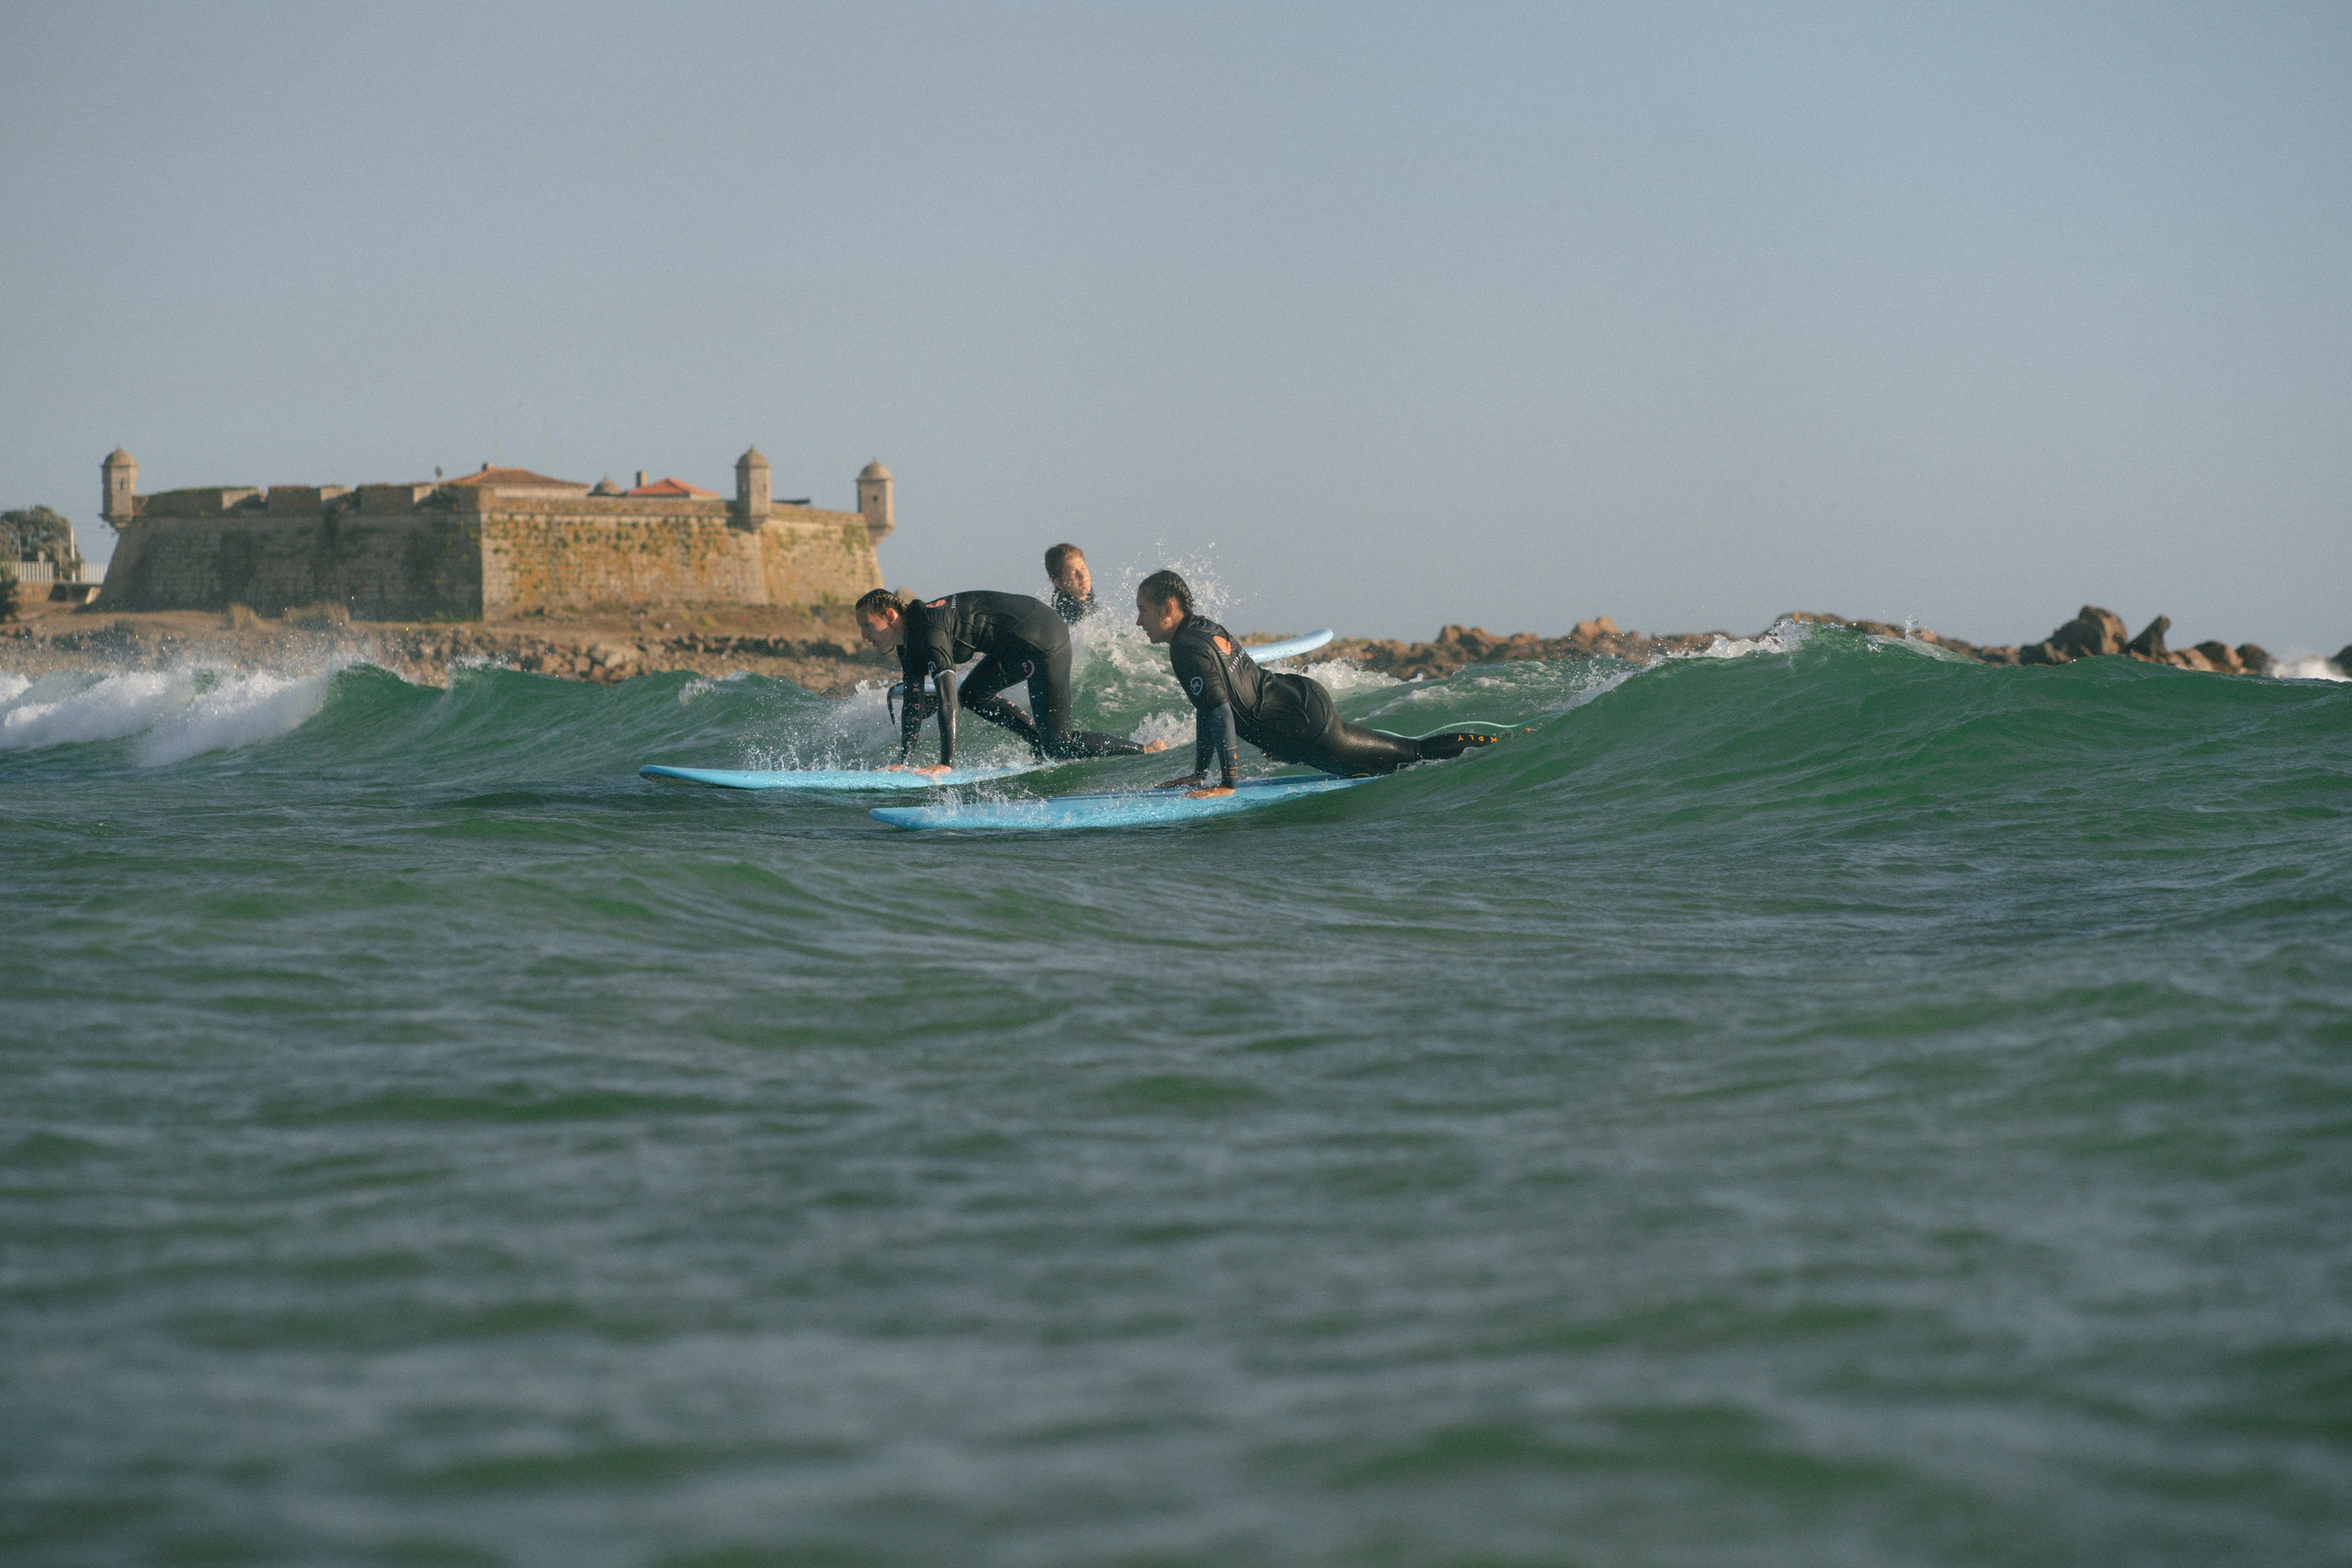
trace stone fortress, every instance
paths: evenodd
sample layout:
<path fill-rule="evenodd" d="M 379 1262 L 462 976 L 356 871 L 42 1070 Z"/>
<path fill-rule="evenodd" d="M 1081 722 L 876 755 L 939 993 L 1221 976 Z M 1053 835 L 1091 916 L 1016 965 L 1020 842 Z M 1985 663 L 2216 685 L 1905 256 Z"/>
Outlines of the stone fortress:
<path fill-rule="evenodd" d="M 668 478 L 624 491 L 608 479 L 593 487 L 491 464 L 457 479 L 356 486 L 202 487 L 139 494 L 137 461 L 120 447 L 102 461 L 103 518 L 120 536 L 96 603 L 101 611 L 223 610 L 237 604 L 265 616 L 329 604 L 367 620 L 497 620 L 616 608 L 693 605 L 809 608 L 848 602 L 883 583 L 875 548 L 894 528 L 891 474 L 877 460 L 856 478 L 857 512 L 840 512 L 772 497 L 771 463 L 754 447 L 737 460 L 734 500 Z"/>

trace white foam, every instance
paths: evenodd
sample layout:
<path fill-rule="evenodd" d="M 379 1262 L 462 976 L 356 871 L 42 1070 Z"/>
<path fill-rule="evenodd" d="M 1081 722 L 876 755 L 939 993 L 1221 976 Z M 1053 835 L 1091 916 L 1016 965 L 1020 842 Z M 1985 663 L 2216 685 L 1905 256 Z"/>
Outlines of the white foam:
<path fill-rule="evenodd" d="M 1784 655 L 1792 653 L 1813 636 L 1813 624 L 1783 618 L 1753 639 L 1717 636 L 1706 648 L 1689 654 L 1672 654 L 1665 656 L 1672 658 L 1689 658 L 1728 659 L 1760 655 Z"/>
<path fill-rule="evenodd" d="M 1301 666 L 1293 666 L 1321 682 L 1336 696 L 1384 689 L 1408 684 L 1395 677 L 1367 668 L 1345 659 L 1332 658 Z"/>
<path fill-rule="evenodd" d="M 2277 679 L 2318 680 L 2335 682 L 2352 681 L 2352 678 L 2326 657 L 2317 655 L 2305 655 L 2276 660 L 2269 674 Z"/>
<path fill-rule="evenodd" d="M 1126 738 L 1137 743 L 1147 745 L 1155 741 L 1165 741 L 1171 748 L 1189 744 L 1194 738 L 1194 722 L 1189 711 L 1184 713 L 1164 712 L 1149 716 L 1134 728 Z"/>
<path fill-rule="evenodd" d="M 0 750 L 33 750 L 59 745 L 136 738 L 131 755 L 142 765 L 161 765 L 211 752 L 251 745 L 293 730 L 320 710 L 335 669 L 296 675 L 189 666 L 163 670 L 58 673 L 32 679 L 6 676 L 14 689 L 0 687 Z"/>

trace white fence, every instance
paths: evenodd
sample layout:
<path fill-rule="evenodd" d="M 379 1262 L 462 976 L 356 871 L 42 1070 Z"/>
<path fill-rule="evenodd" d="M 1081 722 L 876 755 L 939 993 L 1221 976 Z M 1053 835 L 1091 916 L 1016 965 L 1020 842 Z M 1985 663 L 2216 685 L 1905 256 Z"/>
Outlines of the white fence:
<path fill-rule="evenodd" d="M 12 574 L 21 586 L 47 588 L 60 581 L 51 561 L 29 561 L 0 562 L 0 570 Z M 88 584 L 102 583 L 105 574 L 104 564 L 85 564 L 81 576 L 62 580 Z"/>

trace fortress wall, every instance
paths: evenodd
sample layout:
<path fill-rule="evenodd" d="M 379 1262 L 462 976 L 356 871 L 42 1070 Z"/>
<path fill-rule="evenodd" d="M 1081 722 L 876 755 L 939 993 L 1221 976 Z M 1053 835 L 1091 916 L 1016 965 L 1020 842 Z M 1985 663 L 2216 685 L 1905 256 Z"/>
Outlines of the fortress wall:
<path fill-rule="evenodd" d="M 482 513 L 484 612 L 491 619 L 533 613 L 573 613 L 605 605 L 674 603 L 767 604 L 753 537 L 730 526 L 723 503 L 642 503 L 628 515 L 582 515 L 557 500 L 535 504 L 493 497 Z"/>
<path fill-rule="evenodd" d="M 770 602 L 780 605 L 808 605 L 851 603 L 864 592 L 885 585 L 872 538 L 863 515 L 804 508 L 775 508 L 761 530 L 759 537 Z"/>
<path fill-rule="evenodd" d="M 570 613 L 618 605 L 710 604 L 804 605 L 850 600 L 882 579 L 862 517 L 809 508 L 775 508 L 756 532 L 735 527 L 728 502 L 712 500 L 597 500 L 591 514 L 564 500 L 530 501 L 495 495 L 484 499 L 481 523 L 483 611 L 491 619 L 532 613 Z"/>
<path fill-rule="evenodd" d="M 357 501 L 301 514 L 291 493 L 275 512 L 254 505 L 217 514 L 149 515 L 123 527 L 98 605 L 117 610 L 221 609 L 235 602 L 268 616 L 320 602 L 340 604 L 362 619 L 501 618 L 532 613 L 569 614 L 606 606 L 680 604 L 811 605 L 848 602 L 883 582 L 866 521 L 858 513 L 776 506 L 756 531 L 734 526 L 725 500 L 485 497 L 461 499 L 454 510 L 394 510 L 411 497 L 372 486 Z"/>
<path fill-rule="evenodd" d="M 309 605 L 333 602 L 367 619 L 478 618 L 482 612 L 482 559 L 478 525 L 471 520 L 446 513 L 373 517 L 339 510 L 321 516 L 272 515 L 256 510 L 213 517 L 148 517 L 123 529 L 97 604 L 103 608 L 133 611 L 183 609 L 222 610 L 234 602 L 271 616 Z"/>

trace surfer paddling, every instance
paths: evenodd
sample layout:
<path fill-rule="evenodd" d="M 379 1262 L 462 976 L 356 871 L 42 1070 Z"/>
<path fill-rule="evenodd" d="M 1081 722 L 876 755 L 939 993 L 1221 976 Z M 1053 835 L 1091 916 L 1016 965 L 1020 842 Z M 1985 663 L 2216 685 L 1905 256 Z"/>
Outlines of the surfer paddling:
<path fill-rule="evenodd" d="M 1303 764 L 1341 776 L 1386 773 L 1412 762 L 1450 758 L 1500 737 L 1463 730 L 1412 740 L 1353 725 L 1340 719 L 1328 689 L 1309 676 L 1264 671 L 1223 626 L 1194 613 L 1190 588 L 1177 573 L 1164 569 L 1146 577 L 1137 590 L 1137 622 L 1152 643 L 1170 647 L 1172 670 L 1196 710 L 1194 771 L 1158 787 L 1182 788 L 1201 799 L 1231 794 L 1238 783 L 1238 740 L 1244 740 L 1277 761 Z M 1219 763 L 1219 784 L 1207 783 L 1212 757 Z"/>
<path fill-rule="evenodd" d="M 1050 547 L 1045 553 L 1045 567 L 1053 589 L 1053 606 L 1066 624 L 1075 625 L 1097 609 L 1087 563 L 1078 546 L 1066 542 Z"/>
<path fill-rule="evenodd" d="M 1110 734 L 1071 729 L 1071 650 L 1067 626 L 1052 607 L 1028 595 L 977 590 L 904 605 L 885 588 L 861 596 L 855 606 L 861 635 L 869 646 L 897 651 L 907 694 L 902 710 L 899 768 L 906 768 L 925 718 L 937 713 L 940 731 L 940 762 L 910 771 L 937 775 L 953 767 L 959 707 L 1019 735 L 1039 756 L 1057 759 L 1135 754 L 1165 749 L 1164 740 L 1142 745 Z M 997 694 L 1019 680 L 1027 682 L 1031 710 L 1027 715 Z M 982 660 L 959 681 L 956 668 L 977 654 Z"/>

